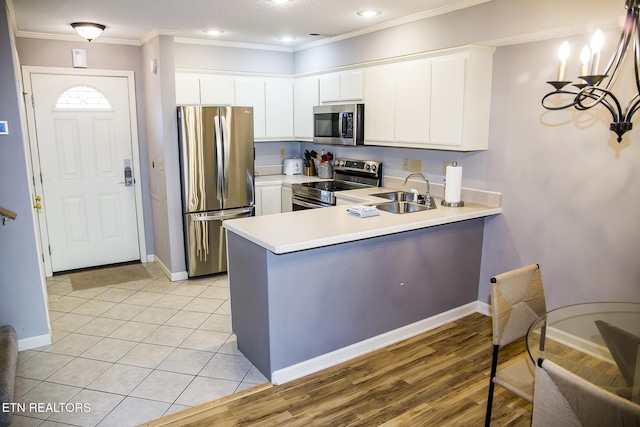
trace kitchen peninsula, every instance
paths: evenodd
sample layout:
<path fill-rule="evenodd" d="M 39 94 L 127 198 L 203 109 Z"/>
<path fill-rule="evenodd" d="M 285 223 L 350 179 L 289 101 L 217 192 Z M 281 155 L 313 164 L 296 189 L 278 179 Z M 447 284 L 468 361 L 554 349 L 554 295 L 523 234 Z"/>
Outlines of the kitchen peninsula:
<path fill-rule="evenodd" d="M 427 330 L 444 321 L 443 313 L 450 317 L 474 311 L 479 280 L 484 218 L 502 212 L 498 204 L 492 206 L 466 202 L 464 207 L 454 208 L 440 206 L 433 210 L 398 215 L 382 211 L 378 217 L 360 218 L 347 214 L 345 205 L 226 221 L 229 281 L 231 297 L 232 328 L 237 337 L 238 349 L 267 377 L 276 385 Z M 379 188 L 372 192 L 371 188 L 341 192 L 347 199 L 367 203 L 384 202 L 370 194 L 392 189 Z"/>

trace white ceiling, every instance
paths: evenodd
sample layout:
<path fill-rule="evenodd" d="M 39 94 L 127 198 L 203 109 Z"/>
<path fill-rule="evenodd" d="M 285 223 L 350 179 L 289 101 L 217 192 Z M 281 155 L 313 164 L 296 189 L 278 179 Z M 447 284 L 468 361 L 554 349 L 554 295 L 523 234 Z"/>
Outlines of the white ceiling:
<path fill-rule="evenodd" d="M 96 42 L 139 44 L 152 34 L 171 34 L 180 39 L 191 39 L 195 42 L 205 42 L 211 40 L 224 43 L 241 43 L 291 49 L 329 37 L 346 36 L 375 30 L 399 23 L 444 13 L 486 2 L 491 0 L 293 0 L 285 4 L 277 4 L 267 0 L 8 0 L 10 10 L 18 36 L 44 37 L 77 40 L 77 36 L 70 26 L 71 22 L 93 22 L 103 24 L 107 27 L 103 34 Z M 366 9 L 374 9 L 383 13 L 374 18 L 363 18 L 356 13 Z M 203 31 L 214 28 L 225 31 L 221 36 L 213 37 Z M 283 42 L 277 38 L 286 35 L 296 37 L 293 42 Z"/>

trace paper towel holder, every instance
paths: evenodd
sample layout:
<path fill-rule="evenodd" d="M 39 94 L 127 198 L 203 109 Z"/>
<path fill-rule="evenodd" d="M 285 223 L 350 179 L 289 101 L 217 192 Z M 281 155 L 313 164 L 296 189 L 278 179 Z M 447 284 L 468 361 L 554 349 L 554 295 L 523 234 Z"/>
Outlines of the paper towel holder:
<path fill-rule="evenodd" d="M 442 199 L 441 204 L 442 206 L 449 207 L 463 207 L 465 202 L 461 200 L 457 202 L 449 202 L 444 199 Z M 457 161 L 456 163 L 455 161 L 451 163 L 451 166 L 457 166 Z M 445 181 L 445 195 L 446 193 L 446 179 Z"/>

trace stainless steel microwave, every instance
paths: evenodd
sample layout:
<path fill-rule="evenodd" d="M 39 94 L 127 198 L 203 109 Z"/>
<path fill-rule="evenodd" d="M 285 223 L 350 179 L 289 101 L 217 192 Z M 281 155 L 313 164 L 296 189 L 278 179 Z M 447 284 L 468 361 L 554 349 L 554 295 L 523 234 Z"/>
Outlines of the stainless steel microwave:
<path fill-rule="evenodd" d="M 338 105 L 331 105 L 315 106 L 313 110 L 314 120 L 314 132 L 313 142 L 319 144 L 338 145 L 355 146 L 364 144 L 364 104 L 342 104 Z"/>

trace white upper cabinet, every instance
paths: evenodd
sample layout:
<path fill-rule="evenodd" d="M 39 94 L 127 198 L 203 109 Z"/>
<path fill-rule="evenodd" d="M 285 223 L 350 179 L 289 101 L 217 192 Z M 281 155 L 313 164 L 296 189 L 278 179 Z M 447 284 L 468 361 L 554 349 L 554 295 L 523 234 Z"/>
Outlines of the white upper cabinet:
<path fill-rule="evenodd" d="M 395 116 L 395 129 L 394 136 L 396 142 L 410 146 L 428 144 L 430 131 L 430 120 L 426 119 L 430 117 L 432 99 L 431 94 L 431 62 L 427 60 L 418 60 L 399 64 L 396 69 Z"/>
<path fill-rule="evenodd" d="M 301 140 L 312 140 L 313 136 L 313 107 L 319 105 L 319 81 L 317 77 L 305 77 L 294 80 L 294 138 Z"/>
<path fill-rule="evenodd" d="M 393 66 L 374 67 L 365 71 L 365 89 L 364 93 L 365 101 L 365 140 L 369 143 L 378 144 L 383 144 L 394 141 L 396 90 L 396 68 Z"/>
<path fill-rule="evenodd" d="M 320 102 L 358 101 L 363 99 L 362 80 L 362 70 L 354 70 L 324 75 L 320 77 Z"/>
<path fill-rule="evenodd" d="M 294 122 L 293 78 L 289 77 L 264 78 L 260 77 L 210 74 L 176 73 L 176 99 L 178 105 L 204 105 L 249 106 L 254 108 L 254 139 L 263 141 L 276 140 L 294 140 Z"/>
<path fill-rule="evenodd" d="M 234 105 L 235 100 L 234 91 L 234 78 L 229 76 L 208 76 L 200 78 L 200 103 L 203 105 L 222 105 L 229 106 Z"/>
<path fill-rule="evenodd" d="M 484 150 L 488 148 L 488 134 L 493 48 L 465 47 L 437 53 L 433 57 L 389 64 L 365 69 L 365 144 L 371 145 L 463 151 Z"/>
<path fill-rule="evenodd" d="M 351 70 L 297 78 L 245 75 L 176 73 L 176 98 L 178 105 L 198 104 L 205 105 L 229 105 L 250 106 L 254 108 L 254 134 L 257 141 L 313 140 L 313 107 L 322 103 L 365 103 L 365 145 L 463 151 L 486 150 L 488 146 L 488 136 L 493 56 L 494 48 L 466 46 L 417 55 L 410 58 L 399 58 Z"/>
<path fill-rule="evenodd" d="M 264 79 L 256 78 L 240 78 L 235 80 L 235 105 L 242 106 L 248 106 L 253 107 L 254 123 L 254 137 L 257 139 L 262 138 L 266 138 L 266 112 L 265 89 L 265 83 Z"/>
<path fill-rule="evenodd" d="M 292 139 L 294 135 L 294 87 L 292 78 L 274 78 L 265 80 L 266 118 L 266 137 L 280 139 Z"/>
<path fill-rule="evenodd" d="M 183 75 L 176 75 L 175 88 L 176 86 L 176 101 L 177 105 L 200 105 L 200 80 L 198 76 L 189 74 L 185 74 Z"/>

